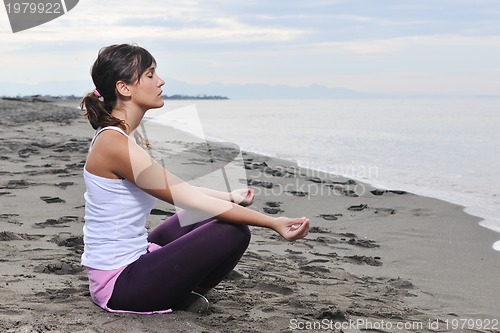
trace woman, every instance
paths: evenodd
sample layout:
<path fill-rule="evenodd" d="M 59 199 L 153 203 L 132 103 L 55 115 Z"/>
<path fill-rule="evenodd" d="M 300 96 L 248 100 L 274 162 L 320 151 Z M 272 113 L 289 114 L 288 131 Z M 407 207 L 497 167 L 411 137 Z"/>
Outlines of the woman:
<path fill-rule="evenodd" d="M 91 143 L 83 173 L 86 185 L 85 201 L 84 251 L 81 262 L 87 269 L 92 300 L 107 311 L 147 313 L 164 312 L 197 299 L 204 299 L 203 295 L 220 282 L 235 266 L 247 248 L 250 238 L 248 225 L 271 228 L 291 242 L 308 234 L 309 222 L 307 218 L 271 217 L 243 207 L 252 204 L 254 195 L 252 190 L 244 189 L 226 193 L 193 186 L 176 177 L 153 160 L 133 139 L 133 134 L 148 109 L 163 107 L 161 87 L 166 83 L 156 74 L 156 62 L 149 52 L 138 46 L 123 44 L 102 48 L 92 68 L 92 78 L 96 89 L 83 98 L 81 106 L 96 132 Z M 148 235 L 145 227 L 147 218 L 157 198 L 184 209 L 165 221 Z M 181 227 L 178 219 L 194 219 L 200 212 L 211 218 Z"/>

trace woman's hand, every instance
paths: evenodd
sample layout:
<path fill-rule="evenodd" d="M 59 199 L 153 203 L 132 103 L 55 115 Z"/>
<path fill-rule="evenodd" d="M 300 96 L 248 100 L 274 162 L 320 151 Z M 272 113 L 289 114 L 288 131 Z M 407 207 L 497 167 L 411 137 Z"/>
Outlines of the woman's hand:
<path fill-rule="evenodd" d="M 305 217 L 299 218 L 295 218 L 279 217 L 275 220 L 276 222 L 272 228 L 284 238 L 289 241 L 294 241 L 303 238 L 308 235 L 309 227 L 309 219 Z"/>
<path fill-rule="evenodd" d="M 255 198 L 255 194 L 253 189 L 236 189 L 230 193 L 230 196 L 233 202 L 240 205 L 244 207 L 250 206 L 253 202 Z"/>

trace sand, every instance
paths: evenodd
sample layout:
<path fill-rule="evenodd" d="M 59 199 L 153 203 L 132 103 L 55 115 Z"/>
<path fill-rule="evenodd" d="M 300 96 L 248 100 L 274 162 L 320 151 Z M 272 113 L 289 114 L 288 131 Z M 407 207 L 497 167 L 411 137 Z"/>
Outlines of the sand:
<path fill-rule="evenodd" d="M 292 243 L 286 242 L 270 230 L 252 227 L 252 239 L 248 250 L 231 275 L 207 295 L 211 303 L 208 313 L 200 315 L 179 311 L 170 314 L 150 315 L 110 314 L 91 303 L 85 271 L 80 265 L 80 256 L 83 250 L 82 233 L 84 210 L 82 169 L 93 130 L 77 109 L 42 102 L 0 100 L 0 176 L 0 250 L 0 328 L 2 332 L 292 332 L 297 330 L 351 332 L 431 332 L 440 331 L 499 332 L 500 290 L 496 285 L 500 275 L 499 254 L 490 247 L 499 235 L 478 225 L 479 220 L 464 213 L 462 208 L 445 202 L 391 189 L 377 189 L 351 179 L 300 168 L 290 162 L 243 152 L 239 164 L 245 175 L 239 182 L 255 189 L 257 196 L 251 209 L 277 216 L 308 216 L 311 220 L 311 232 L 305 239 Z M 209 155 L 205 145 L 191 142 L 186 134 L 170 129 L 163 143 L 175 159 L 169 166 L 178 175 L 188 179 L 233 157 L 233 151 L 226 146 L 212 143 Z M 170 204 L 158 202 L 149 219 L 148 228 L 152 229 L 176 210 Z"/>

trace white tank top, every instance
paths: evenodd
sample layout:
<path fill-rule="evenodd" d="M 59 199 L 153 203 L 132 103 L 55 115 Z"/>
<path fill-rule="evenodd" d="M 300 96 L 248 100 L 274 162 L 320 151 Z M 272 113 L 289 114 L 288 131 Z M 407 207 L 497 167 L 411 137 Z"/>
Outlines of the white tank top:
<path fill-rule="evenodd" d="M 85 199 L 85 224 L 83 228 L 84 242 L 84 252 L 81 258 L 82 265 L 88 267 L 101 270 L 111 270 L 119 268 L 134 262 L 143 254 L 147 252 L 148 243 L 147 238 L 146 221 L 155 202 L 156 198 L 148 194 L 132 183 L 124 179 L 113 179 L 97 176 L 88 172 L 84 166 L 83 173 L 86 186 Z M 109 126 L 97 131 L 90 145 L 90 150 L 96 137 L 104 130 L 115 130 L 128 137 L 124 131 L 117 127 Z"/>

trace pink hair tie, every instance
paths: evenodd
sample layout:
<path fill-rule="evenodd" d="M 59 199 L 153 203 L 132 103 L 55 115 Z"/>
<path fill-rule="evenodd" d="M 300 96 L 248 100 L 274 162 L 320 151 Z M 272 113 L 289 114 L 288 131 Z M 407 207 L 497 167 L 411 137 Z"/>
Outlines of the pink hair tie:
<path fill-rule="evenodd" d="M 95 88 L 93 91 L 94 95 L 98 97 L 98 98 L 102 103 L 104 100 L 104 99 L 97 89 Z"/>

